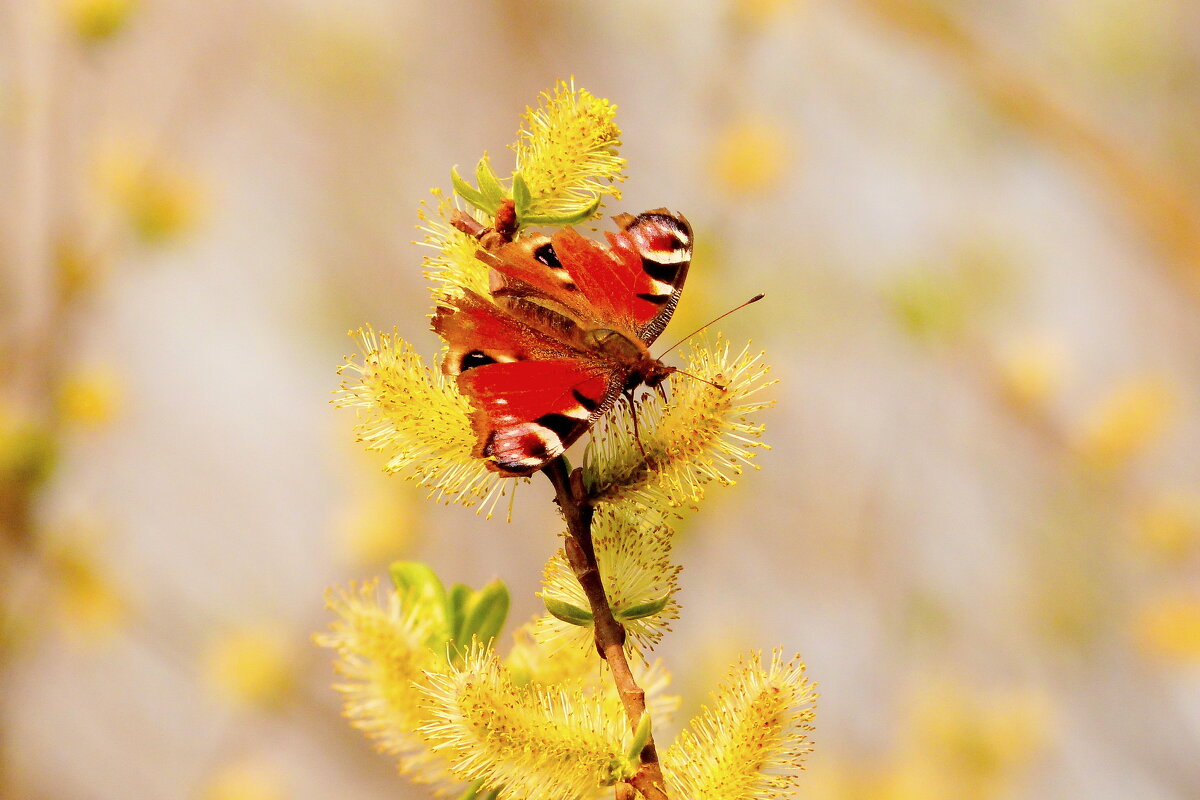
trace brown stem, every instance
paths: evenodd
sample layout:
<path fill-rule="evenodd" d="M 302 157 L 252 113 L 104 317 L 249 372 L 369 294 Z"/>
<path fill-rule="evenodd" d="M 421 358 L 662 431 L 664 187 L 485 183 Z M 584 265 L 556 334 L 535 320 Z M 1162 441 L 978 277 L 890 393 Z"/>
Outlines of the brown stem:
<path fill-rule="evenodd" d="M 514 204 L 510 198 L 501 202 L 495 217 L 493 226 L 485 227 L 471 216 L 455 208 L 451 216 L 450 224 L 458 230 L 479 240 L 480 244 L 484 251 L 490 252 L 514 240 L 519 226 Z"/>
<path fill-rule="evenodd" d="M 634 678 L 624 651 L 626 633 L 623 627 L 613 616 L 596 560 L 591 530 L 594 508 L 583 483 L 582 469 L 569 472 L 565 461 L 561 456 L 549 462 L 543 470 L 555 488 L 556 500 L 566 520 L 569 534 L 565 544 L 567 558 L 588 599 L 593 617 L 594 633 L 597 650 L 608 664 L 632 730 L 636 729 L 645 711 L 645 694 Z M 652 735 L 640 753 L 642 767 L 629 782 L 648 800 L 667 800 L 664 781 Z"/>

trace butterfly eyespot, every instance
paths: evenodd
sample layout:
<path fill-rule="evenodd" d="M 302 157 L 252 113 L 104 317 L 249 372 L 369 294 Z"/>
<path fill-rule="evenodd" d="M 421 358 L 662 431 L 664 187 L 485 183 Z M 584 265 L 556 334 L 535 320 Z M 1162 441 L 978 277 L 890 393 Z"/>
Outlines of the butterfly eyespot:
<path fill-rule="evenodd" d="M 562 269 L 562 265 L 551 243 L 547 242 L 537 247 L 533 252 L 533 256 L 535 260 L 553 269 Z"/>
<path fill-rule="evenodd" d="M 527 433 L 519 439 L 520 446 L 525 454 L 525 458 L 517 462 L 522 464 L 527 461 L 540 461 L 546 458 L 550 452 L 547 441 L 542 437 L 535 433 Z"/>
<path fill-rule="evenodd" d="M 657 235 L 650 239 L 648 245 L 650 250 L 665 252 L 671 252 L 681 250 L 686 247 L 685 243 L 677 236 L 671 233 Z"/>
<path fill-rule="evenodd" d="M 476 367 L 483 366 L 489 364 L 496 363 L 496 359 L 492 358 L 481 351 L 477 350 L 465 353 L 460 360 L 459 369 L 460 373 Z"/>

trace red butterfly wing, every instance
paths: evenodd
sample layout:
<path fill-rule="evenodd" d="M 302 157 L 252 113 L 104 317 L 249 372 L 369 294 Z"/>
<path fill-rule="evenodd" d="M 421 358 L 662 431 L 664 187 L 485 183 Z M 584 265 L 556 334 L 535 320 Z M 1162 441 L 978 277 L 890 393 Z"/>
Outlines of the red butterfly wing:
<path fill-rule="evenodd" d="M 593 419 L 603 412 L 614 396 L 609 375 L 604 369 L 579 359 L 556 359 L 543 361 L 535 360 L 485 364 L 462 373 L 459 377 L 459 387 L 471 400 L 476 409 L 474 424 L 480 438 L 475 455 L 490 459 L 495 468 L 507 475 L 530 475 L 561 454 L 585 432 Z"/>
<path fill-rule="evenodd" d="M 660 208 L 636 216 L 620 215 L 615 218 L 623 230 L 606 234 L 611 248 L 588 239 L 569 227 L 558 231 L 551 239 L 531 234 L 492 253 L 481 252 L 479 257 L 504 277 L 494 288 L 496 296 L 536 295 L 555 302 L 574 315 L 588 318 L 595 326 L 616 329 L 638 336 L 646 344 L 653 342 L 665 327 L 677 303 L 691 262 L 692 232 L 686 218 Z"/>
<path fill-rule="evenodd" d="M 619 392 L 618 375 L 609 363 L 594 358 L 562 341 L 575 329 L 574 324 L 551 311 L 527 304 L 507 310 L 468 290 L 461 297 L 445 298 L 434 314 L 433 327 L 448 342 L 449 350 L 442 366 L 446 373 L 458 376 L 459 389 L 474 407 L 473 423 L 479 439 L 474 455 L 488 459 L 493 468 L 509 476 L 532 474 L 571 445 L 607 407 Z M 548 332 L 558 330 L 558 338 Z"/>
<path fill-rule="evenodd" d="M 678 302 L 691 260 L 692 248 L 692 230 L 686 219 L 665 209 L 657 209 L 636 216 L 620 215 L 615 218 L 623 230 L 606 234 L 611 246 L 608 250 L 569 229 L 560 231 L 551 239 L 561 262 L 602 320 L 625 323 L 646 345 L 652 343 L 664 329 Z"/>
<path fill-rule="evenodd" d="M 531 296 L 555 302 L 577 318 L 587 316 L 587 301 L 560 262 L 549 237 L 539 234 L 527 234 L 517 241 L 505 245 L 496 253 L 480 250 L 476 256 L 493 269 L 490 288 L 494 297 L 514 297 Z"/>

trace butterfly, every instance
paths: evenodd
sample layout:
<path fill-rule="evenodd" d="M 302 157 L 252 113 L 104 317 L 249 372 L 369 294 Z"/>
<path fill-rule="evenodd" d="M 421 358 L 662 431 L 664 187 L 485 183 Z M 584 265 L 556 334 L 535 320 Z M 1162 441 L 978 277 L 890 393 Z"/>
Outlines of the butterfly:
<path fill-rule="evenodd" d="M 473 455 L 486 459 L 489 468 L 506 476 L 529 476 L 560 455 L 621 397 L 641 386 L 657 387 L 676 370 L 650 355 L 648 348 L 665 328 L 678 302 L 692 257 L 692 228 L 683 216 L 661 208 L 636 215 L 622 214 L 613 217 L 620 231 L 607 233 L 608 247 L 566 227 L 549 236 L 534 233 L 476 254 L 489 267 L 490 297 L 470 290 L 440 300 L 431 326 L 449 344 L 442 371 L 456 377 L 458 388 L 472 406 L 472 423 L 478 439 Z"/>

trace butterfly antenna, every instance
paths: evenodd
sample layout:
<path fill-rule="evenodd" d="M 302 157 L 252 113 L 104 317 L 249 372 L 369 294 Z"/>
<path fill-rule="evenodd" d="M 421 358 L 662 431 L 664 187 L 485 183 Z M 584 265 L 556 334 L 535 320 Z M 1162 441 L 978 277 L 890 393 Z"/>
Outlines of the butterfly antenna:
<path fill-rule="evenodd" d="M 661 353 L 658 358 L 660 358 L 668 353 L 711 325 L 739 310 L 764 298 L 766 294 L 760 293 L 741 304 L 727 311 L 715 318 L 681 339 Z"/>

